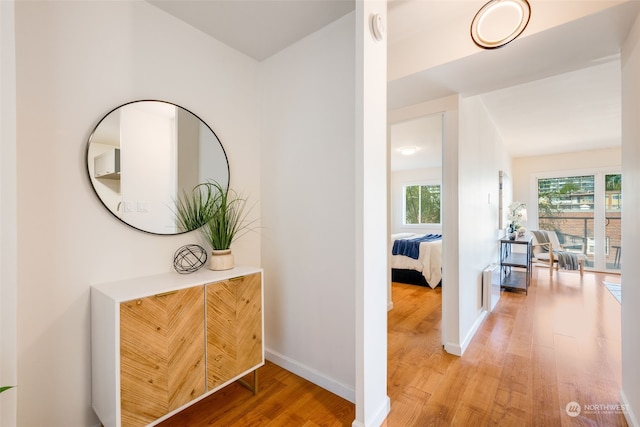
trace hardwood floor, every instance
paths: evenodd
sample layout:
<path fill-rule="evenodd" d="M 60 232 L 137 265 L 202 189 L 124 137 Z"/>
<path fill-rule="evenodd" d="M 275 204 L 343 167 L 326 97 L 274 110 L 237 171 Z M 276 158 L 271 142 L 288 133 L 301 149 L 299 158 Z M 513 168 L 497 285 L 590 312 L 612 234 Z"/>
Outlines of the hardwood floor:
<path fill-rule="evenodd" d="M 267 361 L 265 365 L 259 369 L 259 390 L 256 395 L 238 383 L 233 383 L 158 425 L 165 427 L 197 427 L 214 426 L 218 427 L 245 426 L 291 427 L 350 426 L 355 417 L 355 408 L 353 404 Z"/>
<path fill-rule="evenodd" d="M 383 427 L 427 426 L 627 426 L 620 410 L 608 410 L 604 405 L 618 404 L 621 380 L 620 347 L 620 305 L 602 284 L 602 279 L 619 283 L 620 277 L 586 272 L 582 280 L 577 273 L 559 271 L 551 280 L 545 268 L 535 268 L 529 293 L 504 292 L 495 310 L 487 316 L 462 358 L 445 353 L 441 345 L 441 290 L 393 283 L 394 308 L 389 314 L 388 355 L 388 393 L 391 399 L 391 411 Z M 161 426 L 350 426 L 355 417 L 354 405 L 268 362 L 260 371 L 260 390 L 256 396 L 238 384 L 233 384 L 161 424 Z M 577 417 L 570 417 L 565 410 L 570 401 L 579 403 L 582 411 Z"/>
<path fill-rule="evenodd" d="M 393 404 L 385 426 L 627 426 L 622 411 L 608 411 L 601 405 L 618 405 L 621 381 L 620 305 L 600 282 L 605 280 L 619 283 L 620 277 L 587 272 L 582 279 L 576 272 L 559 271 L 550 280 L 547 268 L 534 268 L 532 285 L 528 294 L 503 291 L 498 305 L 486 318 L 462 358 L 449 355 L 439 347 L 441 310 L 439 305 L 432 302 L 432 291 L 394 283 L 394 308 L 406 314 L 402 316 L 391 314 L 389 318 L 389 394 Z M 581 412 L 576 418 L 567 415 L 566 408 L 571 401 L 581 404 Z"/>

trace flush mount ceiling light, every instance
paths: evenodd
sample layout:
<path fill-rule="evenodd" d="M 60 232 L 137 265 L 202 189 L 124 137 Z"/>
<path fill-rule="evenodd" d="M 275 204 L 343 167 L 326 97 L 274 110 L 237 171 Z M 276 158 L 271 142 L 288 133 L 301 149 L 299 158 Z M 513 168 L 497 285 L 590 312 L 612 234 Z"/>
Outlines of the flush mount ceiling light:
<path fill-rule="evenodd" d="M 403 155 L 407 156 L 415 154 L 418 150 L 419 152 L 419 147 L 413 146 L 403 146 L 405 147 L 398 148 L 397 151 L 398 151 Z"/>
<path fill-rule="evenodd" d="M 478 11 L 473 20 L 471 26 L 471 35 L 474 42 L 479 46 L 483 48 L 492 49 L 500 47 L 510 42 L 520 35 L 526 27 L 529 21 L 531 11 L 530 6 L 527 0 L 492 0 L 487 3 Z"/>

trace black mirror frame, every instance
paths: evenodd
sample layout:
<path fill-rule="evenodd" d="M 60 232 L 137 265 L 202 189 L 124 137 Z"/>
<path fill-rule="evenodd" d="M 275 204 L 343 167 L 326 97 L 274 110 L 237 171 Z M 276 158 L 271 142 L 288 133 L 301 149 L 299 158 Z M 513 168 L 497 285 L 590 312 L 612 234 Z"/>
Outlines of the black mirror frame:
<path fill-rule="evenodd" d="M 166 101 L 154 99 L 142 99 L 127 102 L 117 106 L 106 113 L 97 123 L 92 130 L 85 146 L 85 153 L 84 157 L 88 180 L 90 185 L 99 201 L 104 207 L 115 219 L 133 229 L 149 234 L 161 236 L 173 236 L 187 233 L 194 230 L 189 230 L 172 233 L 161 233 L 140 228 L 133 225 L 123 220 L 119 217 L 106 204 L 96 189 L 91 177 L 91 173 L 88 162 L 90 145 L 97 129 L 104 120 L 114 112 L 119 109 L 128 105 L 143 102 L 157 102 L 171 105 L 181 109 L 191 114 L 206 126 L 219 143 L 227 165 L 227 188 L 230 188 L 230 182 L 231 178 L 230 173 L 229 160 L 223 145 L 218 136 L 208 124 L 197 115 L 188 109 L 174 103 Z"/>

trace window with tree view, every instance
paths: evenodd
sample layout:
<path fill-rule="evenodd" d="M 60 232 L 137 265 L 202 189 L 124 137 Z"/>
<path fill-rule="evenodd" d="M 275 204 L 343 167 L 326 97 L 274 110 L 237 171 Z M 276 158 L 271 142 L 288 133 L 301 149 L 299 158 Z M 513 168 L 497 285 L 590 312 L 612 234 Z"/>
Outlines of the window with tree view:
<path fill-rule="evenodd" d="M 404 186 L 404 190 L 405 224 L 440 224 L 441 220 L 440 205 L 440 199 L 441 185 L 410 185 Z"/>
<path fill-rule="evenodd" d="M 539 229 L 556 231 L 563 249 L 584 254 L 587 258 L 584 266 L 598 269 L 615 270 L 620 269 L 621 237 L 622 178 L 620 174 L 599 172 L 591 175 L 555 177 L 538 179 L 538 215 Z"/>

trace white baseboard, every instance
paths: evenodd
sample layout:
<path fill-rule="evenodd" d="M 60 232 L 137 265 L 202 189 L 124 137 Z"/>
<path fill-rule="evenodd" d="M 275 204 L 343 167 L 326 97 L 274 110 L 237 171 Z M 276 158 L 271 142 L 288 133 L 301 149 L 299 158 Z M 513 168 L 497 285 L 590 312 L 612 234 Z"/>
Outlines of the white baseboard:
<path fill-rule="evenodd" d="M 383 423 L 390 411 L 390 399 L 387 395 L 376 414 L 369 422 L 363 422 L 358 420 L 354 420 L 351 427 L 379 427 Z"/>
<path fill-rule="evenodd" d="M 457 356 L 461 356 L 463 355 L 480 326 L 488 314 L 488 310 L 482 309 L 480 316 L 476 320 L 474 324 L 462 343 L 453 343 L 449 342 L 444 345 L 445 350 L 449 353 Z"/>
<path fill-rule="evenodd" d="M 461 356 L 462 354 L 462 349 L 459 344 L 455 343 L 445 343 L 444 346 L 445 351 L 450 354 L 457 356 Z"/>
<path fill-rule="evenodd" d="M 633 411 L 631 406 L 623 390 L 621 390 L 620 395 L 621 403 L 624 405 L 626 409 L 623 413 L 626 421 L 629 427 L 640 427 L 640 423 L 639 423 L 638 419 Z"/>
<path fill-rule="evenodd" d="M 488 314 L 487 310 L 482 309 L 480 316 L 476 320 L 474 324 L 462 343 L 462 353 L 464 353 L 475 335 Z"/>
<path fill-rule="evenodd" d="M 355 390 L 333 379 L 326 376 L 322 373 L 316 370 L 269 349 L 265 349 L 265 358 L 275 364 L 341 397 L 355 404 Z"/>

